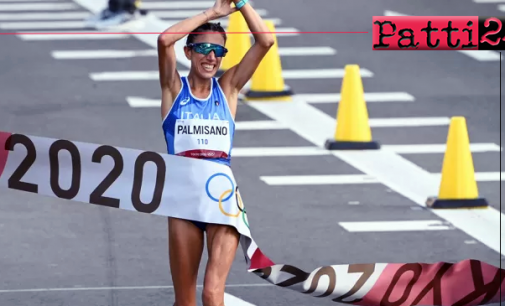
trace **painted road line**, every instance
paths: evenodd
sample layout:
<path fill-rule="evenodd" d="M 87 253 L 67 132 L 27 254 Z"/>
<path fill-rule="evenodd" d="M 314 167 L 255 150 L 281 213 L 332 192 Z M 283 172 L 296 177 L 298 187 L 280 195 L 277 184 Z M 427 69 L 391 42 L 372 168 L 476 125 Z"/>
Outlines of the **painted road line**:
<path fill-rule="evenodd" d="M 406 93 L 393 93 L 365 93 L 365 99 L 369 102 L 413 102 L 415 98 Z M 315 94 L 295 94 L 293 98 L 299 99 L 313 103 L 336 103 L 340 98 L 340 94 L 336 93 L 332 94 Z M 100 58 L 101 54 L 105 57 L 107 55 L 114 57 L 112 54 L 108 53 L 93 53 L 85 54 L 92 51 L 60 51 L 60 56 L 71 58 L 74 56 L 77 58 Z M 159 100 L 155 100 L 139 98 L 132 98 L 132 103 L 130 103 L 130 107 L 159 107 L 161 102 Z M 120 55 L 118 52 L 118 57 L 131 55 L 133 51 L 124 51 Z M 156 51 L 152 52 L 156 55 Z"/>
<path fill-rule="evenodd" d="M 472 51 L 464 50 L 456 50 L 456 51 L 472 58 L 478 61 L 499 61 L 500 59 L 500 55 L 498 52 L 485 50 L 476 50 Z M 386 10 L 384 12 L 384 16 L 410 16 L 412 15 L 408 15 L 394 11 Z M 505 2 L 505 0 L 503 1 L 500 2 Z"/>
<path fill-rule="evenodd" d="M 282 24 L 282 20 L 278 18 L 264 18 L 264 20 L 266 20 L 270 21 L 277 27 Z M 221 18 L 213 21 L 214 22 L 220 22 L 221 24 L 221 26 L 226 27 L 229 25 L 229 18 Z M 173 24 L 183 21 L 185 19 L 169 19 L 165 18 L 168 23 Z M 293 28 L 285 28 L 284 32 L 285 31 L 288 31 L 288 29 L 293 29 L 291 30 L 296 32 L 299 31 Z M 277 31 L 281 31 L 282 29 L 281 27 L 281 30 L 277 29 L 275 30 Z"/>
<path fill-rule="evenodd" d="M 408 117 L 404 118 L 370 118 L 369 123 L 370 127 L 412 127 L 435 126 L 444 126 L 449 125 L 450 121 L 450 117 Z"/>
<path fill-rule="evenodd" d="M 415 98 L 411 95 L 405 92 L 379 92 L 375 93 L 364 93 L 364 98 L 367 103 L 370 102 L 414 102 Z M 341 93 L 337 93 L 319 94 L 315 93 L 313 94 L 296 94 L 297 97 L 302 100 L 311 103 L 337 103 L 341 98 Z"/>
<path fill-rule="evenodd" d="M 3 2 L 21 3 L 40 2 L 44 2 L 48 0 L 0 0 L 0 3 Z M 51 0 L 51 2 L 56 2 L 61 0 Z"/>
<path fill-rule="evenodd" d="M 247 306 L 255 306 L 254 304 L 247 302 L 239 298 L 225 292 L 224 297 L 224 305 L 228 305 Z"/>
<path fill-rule="evenodd" d="M 17 30 L 32 29 L 81 29 L 86 28 L 86 24 L 81 20 L 77 21 L 51 21 L 29 22 L 6 22 L 0 23 L 0 29 L 13 29 Z"/>
<path fill-rule="evenodd" d="M 153 49 L 139 50 L 109 50 L 106 49 L 102 50 L 73 50 L 69 51 L 63 50 L 52 51 L 51 53 L 54 59 L 70 59 L 74 60 L 79 59 L 95 59 L 118 58 L 148 57 L 157 57 L 157 50 Z"/>
<path fill-rule="evenodd" d="M 151 14 L 159 18 L 164 19 L 179 19 L 183 18 L 183 19 L 194 16 L 202 12 L 201 10 L 169 10 L 165 11 L 156 11 L 148 12 Z M 263 9 L 255 9 L 258 14 L 262 17 L 266 16 L 267 15 L 267 11 Z"/>
<path fill-rule="evenodd" d="M 284 37 L 297 36 L 300 34 L 300 30 L 296 28 L 292 27 L 276 27 L 275 29 L 275 33 L 276 37 Z M 252 33 L 250 36 L 252 37 Z"/>
<path fill-rule="evenodd" d="M 473 0 L 473 2 L 478 3 L 505 3 L 505 0 Z"/>
<path fill-rule="evenodd" d="M 331 152 L 325 149 L 314 146 L 309 146 L 305 147 L 245 147 L 233 148 L 233 157 L 258 157 L 281 156 L 312 156 L 331 155 Z M 424 154 L 437 153 L 441 154 L 445 153 L 446 148 L 446 144 L 415 144 L 413 145 L 382 145 L 382 149 L 392 151 L 399 154 Z M 500 151 L 500 147 L 498 145 L 491 143 L 474 143 L 469 145 L 472 153 L 496 152 Z M 485 176 L 480 176 L 480 181 L 484 180 Z M 489 175 L 496 175 L 495 172 Z"/>
<path fill-rule="evenodd" d="M 260 180 L 261 180 L 268 185 L 273 186 L 288 186 L 311 185 L 343 185 L 366 184 L 375 184 L 379 183 L 376 179 L 370 176 L 366 175 L 300 175 L 296 176 L 292 175 L 290 176 L 260 176 Z"/>
<path fill-rule="evenodd" d="M 437 177 L 392 151 L 380 149 L 382 150 L 358 151 L 331 151 L 331 154 L 367 175 L 374 178 L 391 189 L 422 207 L 426 207 L 427 198 L 438 194 L 440 181 Z M 325 141 L 332 136 L 336 122 L 334 118 L 317 109 L 304 101 L 294 101 L 290 103 L 266 102 L 250 102 L 249 105 L 267 116 L 286 126 L 306 140 L 320 147 L 324 147 Z M 470 236 L 479 241 L 498 253 L 500 253 L 501 244 L 505 244 L 505 228 L 500 228 L 500 218 L 504 215 L 491 206 L 485 209 L 431 210 L 431 212 L 441 218 L 446 220 Z"/>
<path fill-rule="evenodd" d="M 281 56 L 304 56 L 331 55 L 335 55 L 337 52 L 333 48 L 329 47 L 279 47 L 278 49 L 280 57 Z"/>
<path fill-rule="evenodd" d="M 15 289 L 0 289 L 0 293 L 22 293 L 49 292 L 57 292 L 80 291 L 100 291 L 123 290 L 160 290 L 173 289 L 173 286 L 167 285 L 169 286 L 126 286 L 104 287 L 71 287 L 49 288 L 37 288 Z M 251 284 L 226 284 L 226 287 L 242 287 L 246 288 L 251 287 L 263 287 L 274 286 L 273 284 L 267 283 L 255 283 Z M 197 284 L 196 287 L 201 288 L 203 287 L 203 284 Z"/>
<path fill-rule="evenodd" d="M 330 155 L 328 151 L 321 148 L 315 147 L 254 147 L 232 148 L 232 157 L 264 157 L 287 156 L 313 156 Z"/>
<path fill-rule="evenodd" d="M 150 99 L 139 97 L 126 97 L 127 102 L 131 108 L 150 108 L 154 107 L 158 108 L 161 107 L 161 99 Z"/>
<path fill-rule="evenodd" d="M 0 20 L 4 21 L 13 20 L 56 20 L 79 19 L 83 19 L 92 15 L 88 12 L 55 12 L 53 13 L 16 13 L 0 14 Z"/>
<path fill-rule="evenodd" d="M 236 130 L 272 130 L 287 129 L 283 125 L 275 121 L 271 120 L 267 120 L 263 121 L 241 121 L 235 122 L 235 126 Z"/>
<path fill-rule="evenodd" d="M 143 1 L 141 7 L 142 9 L 146 9 L 150 10 L 157 9 L 204 9 L 214 6 L 214 1 Z"/>
<path fill-rule="evenodd" d="M 261 176 L 260 179 L 269 185 L 276 186 L 310 185 L 342 185 L 365 184 L 377 184 L 382 182 L 371 176 L 364 174 L 360 174 L 356 175 L 305 175 L 267 176 Z M 475 178 L 477 182 L 499 182 L 500 180 L 500 172 L 475 172 Z M 431 173 L 430 175 L 439 183 L 441 179 L 441 173 Z M 501 173 L 505 179 L 505 171 Z"/>
<path fill-rule="evenodd" d="M 90 74 L 90 78 L 95 81 L 128 81 L 151 80 L 159 80 L 159 71 L 152 71 L 131 71 L 99 72 Z M 286 69 L 282 71 L 284 79 L 311 79 L 342 78 L 346 70 L 342 69 L 296 69 L 292 70 Z M 373 77 L 372 73 L 366 69 L 361 69 L 361 77 Z M 190 71 L 179 71 L 180 75 L 187 75 Z"/>
<path fill-rule="evenodd" d="M 282 24 L 282 20 L 278 18 L 264 18 L 264 20 L 267 20 L 273 23 L 275 27 L 277 27 Z M 221 18 L 213 21 L 214 22 L 220 22 L 221 24 L 221 26 L 226 27 L 229 25 L 229 18 Z M 183 21 L 183 19 L 171 19 L 166 21 L 173 23 L 177 23 Z M 293 28 L 286 28 L 285 32 L 286 31 L 289 31 L 286 29 L 294 29 L 292 30 L 296 32 L 299 31 Z M 282 30 L 277 29 L 275 30 L 280 32 Z"/>
<path fill-rule="evenodd" d="M 499 61 L 500 59 L 500 53 L 494 51 L 488 50 L 472 50 L 474 51 L 466 50 L 456 50 L 479 61 Z"/>
<path fill-rule="evenodd" d="M 52 51 L 53 58 L 60 59 L 70 59 L 74 60 L 79 59 L 94 59 L 117 58 L 147 57 L 157 57 L 157 49 L 131 50 L 107 49 L 101 50 L 62 50 Z M 296 56 L 309 55 L 313 56 L 330 54 L 330 50 L 325 47 L 311 47 L 307 48 L 303 47 L 299 48 L 295 47 L 291 48 L 284 48 L 280 47 L 279 52 L 283 56 Z M 296 49 L 301 49 L 301 51 L 297 53 Z M 312 96 L 308 94 L 307 96 Z"/>
<path fill-rule="evenodd" d="M 37 11 L 56 10 L 63 11 L 61 10 L 80 9 L 77 5 L 73 3 L 10 3 L 6 4 L 1 2 L 0 7 L 0 11 Z"/>
<path fill-rule="evenodd" d="M 409 221 L 385 221 L 363 222 L 339 222 L 339 225 L 349 232 L 392 232 L 415 231 L 422 231 L 445 230 L 450 230 L 455 229 L 444 221 L 438 220 L 411 220 Z"/>
<path fill-rule="evenodd" d="M 128 33 L 122 34 L 123 33 L 103 34 L 100 32 L 94 31 L 90 31 L 89 34 L 70 34 L 72 33 L 66 34 L 36 34 L 33 32 L 28 32 L 34 34 L 25 34 L 22 32 L 18 32 L 17 35 L 20 39 L 28 41 L 42 41 L 65 40 L 97 40 L 120 39 L 125 39 L 131 37 Z"/>
<path fill-rule="evenodd" d="M 286 127 L 282 126 L 278 122 L 271 120 L 264 121 L 239 121 L 235 123 L 236 130 L 271 130 L 286 129 Z M 127 97 L 127 101 L 131 107 L 145 107 L 145 105 L 150 105 L 147 107 L 154 107 L 159 108 L 161 105 L 161 100 L 157 99 L 148 99 L 137 97 Z"/>
<path fill-rule="evenodd" d="M 500 176 L 504 178 L 505 178 L 505 172 L 475 172 L 475 178 L 477 182 L 500 182 L 502 181 L 500 177 Z M 437 179 L 439 182 L 441 179 L 441 174 L 433 174 Z"/>
<path fill-rule="evenodd" d="M 413 154 L 436 153 L 445 153 L 446 149 L 446 144 L 416 144 L 412 145 L 382 145 L 382 149 L 392 151 L 398 154 Z M 470 143 L 470 149 L 472 153 L 495 152 L 500 152 L 500 146 L 493 143 Z"/>

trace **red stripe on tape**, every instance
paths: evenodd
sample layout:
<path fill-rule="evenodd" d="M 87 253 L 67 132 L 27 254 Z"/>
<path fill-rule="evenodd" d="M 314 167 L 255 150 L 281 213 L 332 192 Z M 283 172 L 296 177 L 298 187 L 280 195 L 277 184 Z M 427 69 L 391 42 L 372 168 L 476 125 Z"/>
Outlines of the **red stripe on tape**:
<path fill-rule="evenodd" d="M 258 247 L 253 254 L 251 258 L 250 266 L 249 269 L 261 269 L 269 267 L 275 265 L 267 256 L 266 257 Z"/>
<path fill-rule="evenodd" d="M 4 170 L 6 164 L 9 151 L 5 149 L 7 139 L 10 137 L 11 133 L 5 132 L 1 132 L 0 130 L 0 178 Z"/>

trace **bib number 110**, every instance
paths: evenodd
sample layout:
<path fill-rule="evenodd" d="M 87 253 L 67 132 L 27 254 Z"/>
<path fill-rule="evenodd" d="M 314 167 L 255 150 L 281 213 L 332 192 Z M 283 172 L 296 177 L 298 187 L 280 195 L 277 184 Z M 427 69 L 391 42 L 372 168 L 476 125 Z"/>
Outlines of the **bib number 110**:
<path fill-rule="evenodd" d="M 198 140 L 198 144 L 201 145 L 208 145 L 208 139 L 196 139 Z"/>

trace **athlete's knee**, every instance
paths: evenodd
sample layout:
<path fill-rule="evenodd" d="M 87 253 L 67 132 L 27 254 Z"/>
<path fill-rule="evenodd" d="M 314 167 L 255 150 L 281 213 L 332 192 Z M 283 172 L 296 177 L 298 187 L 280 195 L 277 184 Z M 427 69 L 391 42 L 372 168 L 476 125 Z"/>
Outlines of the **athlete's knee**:
<path fill-rule="evenodd" d="M 204 286 L 202 293 L 202 300 L 203 306 L 224 306 L 224 288 L 219 288 L 219 286 L 215 286 L 211 284 Z"/>

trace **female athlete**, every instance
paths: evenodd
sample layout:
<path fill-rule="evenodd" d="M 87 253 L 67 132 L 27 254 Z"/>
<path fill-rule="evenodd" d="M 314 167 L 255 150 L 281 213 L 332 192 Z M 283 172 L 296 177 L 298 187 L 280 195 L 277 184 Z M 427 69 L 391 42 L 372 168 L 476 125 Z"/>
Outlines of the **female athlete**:
<path fill-rule="evenodd" d="M 216 0 L 214 6 L 195 16 L 186 19 L 166 29 L 158 38 L 159 75 L 162 94 L 161 114 L 163 121 L 162 125 L 167 145 L 168 153 L 193 158 L 202 158 L 230 166 L 230 161 L 235 125 L 235 117 L 239 92 L 252 76 L 263 58 L 274 43 L 274 38 L 266 25 L 247 0 Z M 239 244 L 239 234 L 234 227 L 215 224 L 208 224 L 169 217 L 169 251 L 170 265 L 175 293 L 175 306 L 196 306 L 196 281 L 204 244 L 204 232 L 206 232 L 208 257 L 208 261 L 205 272 L 202 300 L 204 306 L 223 306 L 225 283 Z M 219 79 L 215 77 L 223 58 L 228 51 L 225 46 L 227 36 L 221 25 L 209 21 L 227 16 L 232 13 L 242 14 L 254 36 L 254 43 L 239 63 L 225 72 Z M 176 55 L 173 45 L 190 31 L 184 49 L 185 56 L 192 63 L 187 77 L 181 77 L 176 68 Z"/>

